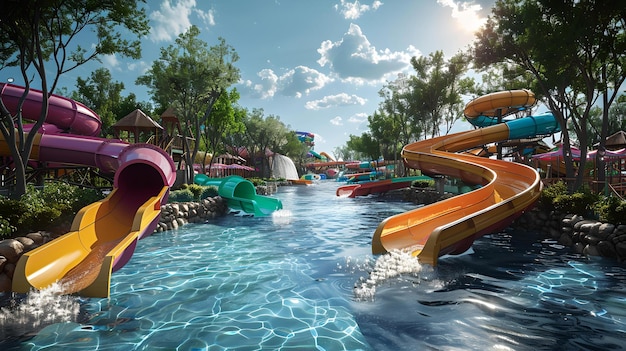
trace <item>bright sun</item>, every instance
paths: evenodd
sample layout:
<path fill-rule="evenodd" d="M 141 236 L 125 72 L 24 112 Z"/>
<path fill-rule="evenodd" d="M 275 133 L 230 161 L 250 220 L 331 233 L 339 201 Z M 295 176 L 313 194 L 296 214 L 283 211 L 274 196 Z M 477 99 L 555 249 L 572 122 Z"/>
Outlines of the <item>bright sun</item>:
<path fill-rule="evenodd" d="M 458 27 L 469 33 L 474 33 L 479 30 L 482 25 L 486 22 L 486 18 L 480 16 L 480 10 L 483 8 L 478 4 L 468 2 L 464 2 L 452 0 L 438 0 L 439 3 L 452 9 L 452 17 L 457 23 Z"/>
<path fill-rule="evenodd" d="M 471 33 L 474 33 L 480 29 L 482 25 L 486 22 L 486 18 L 480 17 L 477 12 L 473 11 L 465 10 L 466 11 L 459 12 L 456 18 L 458 25 L 464 30 Z"/>

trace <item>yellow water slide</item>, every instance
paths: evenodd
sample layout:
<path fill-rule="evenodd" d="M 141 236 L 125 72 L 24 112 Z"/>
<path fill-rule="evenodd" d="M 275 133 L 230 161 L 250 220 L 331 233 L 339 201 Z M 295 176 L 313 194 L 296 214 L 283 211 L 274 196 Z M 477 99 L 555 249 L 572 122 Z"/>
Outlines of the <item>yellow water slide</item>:
<path fill-rule="evenodd" d="M 503 229 L 530 207 L 538 200 L 542 187 L 539 175 L 533 168 L 517 163 L 480 157 L 460 152 L 490 143 L 550 134 L 559 130 L 552 114 L 531 116 L 498 124 L 501 115 L 529 107 L 535 103 L 534 95 L 529 90 L 515 90 L 489 94 L 471 101 L 464 110 L 469 120 L 487 127 L 434 138 L 406 145 L 401 153 L 408 168 L 420 169 L 424 174 L 431 176 L 443 175 L 460 179 L 467 184 L 480 185 L 476 190 L 390 217 L 381 222 L 375 232 L 372 241 L 372 253 L 379 254 L 395 249 L 408 249 L 424 263 L 436 265 L 439 257 L 446 254 L 460 254 L 470 248 L 474 240 L 483 235 Z"/>
<path fill-rule="evenodd" d="M 29 160 L 34 167 L 58 167 L 79 165 L 93 168 L 106 175 L 114 175 L 113 190 L 104 200 L 89 205 L 80 210 L 73 221 L 70 232 L 21 256 L 13 275 L 12 288 L 14 292 L 25 293 L 33 289 L 44 289 L 55 283 L 59 283 L 64 294 L 76 293 L 88 297 L 108 297 L 110 292 L 110 281 L 111 273 L 121 268 L 130 260 L 139 239 L 151 234 L 159 221 L 161 205 L 166 202 L 170 186 L 175 182 L 176 172 L 172 159 L 160 148 L 147 144 L 130 144 L 116 140 L 97 138 L 101 127 L 100 119 L 95 112 L 75 101 L 53 94 L 48 97 L 48 109 L 46 123 L 35 135 L 33 147 Z M 42 91 L 9 84 L 0 84 L 0 99 L 9 112 L 22 111 L 23 116 L 32 120 L 38 119 L 42 109 Z M 0 155 L 10 162 L 11 152 L 6 140 L 0 136 Z"/>

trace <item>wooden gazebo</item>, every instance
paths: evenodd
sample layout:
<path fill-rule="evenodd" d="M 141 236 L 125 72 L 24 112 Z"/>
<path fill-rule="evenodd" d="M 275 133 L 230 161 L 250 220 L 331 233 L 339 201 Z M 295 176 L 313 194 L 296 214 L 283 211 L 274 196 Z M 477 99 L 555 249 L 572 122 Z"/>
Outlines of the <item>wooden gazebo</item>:
<path fill-rule="evenodd" d="M 163 132 L 163 127 L 156 122 L 142 111 L 140 109 L 136 109 L 118 121 L 112 126 L 116 137 L 122 139 L 127 139 L 130 143 L 131 135 L 134 143 L 141 143 L 140 136 L 141 133 L 148 133 L 150 137 L 159 138 L 159 133 Z M 124 131 L 128 132 L 128 138 L 123 138 L 121 134 Z M 148 140 L 143 140 L 144 142 Z"/>
<path fill-rule="evenodd" d="M 626 132 L 624 131 L 619 131 L 607 137 L 605 145 L 607 149 L 612 150 L 616 150 L 626 148 Z"/>

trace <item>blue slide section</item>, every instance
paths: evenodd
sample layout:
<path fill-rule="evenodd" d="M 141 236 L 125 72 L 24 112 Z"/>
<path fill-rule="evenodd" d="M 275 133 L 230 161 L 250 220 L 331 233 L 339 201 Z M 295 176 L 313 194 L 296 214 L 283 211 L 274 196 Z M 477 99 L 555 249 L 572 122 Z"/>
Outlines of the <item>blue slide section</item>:
<path fill-rule="evenodd" d="M 553 114 L 551 113 L 544 113 L 544 114 L 517 119 L 505 122 L 509 129 L 509 139 L 512 140 L 526 138 L 536 136 L 552 134 L 560 131 L 560 127 Z"/>

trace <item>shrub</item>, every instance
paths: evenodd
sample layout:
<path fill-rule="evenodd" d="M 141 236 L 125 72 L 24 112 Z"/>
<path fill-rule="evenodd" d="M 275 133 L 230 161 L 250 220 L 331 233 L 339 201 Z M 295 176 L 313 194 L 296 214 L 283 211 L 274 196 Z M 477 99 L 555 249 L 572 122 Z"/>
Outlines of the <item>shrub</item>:
<path fill-rule="evenodd" d="M 556 210 L 562 213 L 568 213 L 581 215 L 587 217 L 593 217 L 593 212 L 597 198 L 598 197 L 587 191 L 582 192 L 578 192 L 571 194 L 560 195 L 555 198 L 553 203 L 555 210 Z"/>
<path fill-rule="evenodd" d="M 23 202 L 19 200 L 10 199 L 5 197 L 0 197 L 0 218 L 4 219 L 9 223 L 9 227 L 16 228 L 13 232 L 17 231 L 20 220 L 29 210 L 28 206 Z"/>
<path fill-rule="evenodd" d="M 194 195 L 192 191 L 188 189 L 183 189 L 179 190 L 171 191 L 168 201 L 169 202 L 173 203 L 178 202 L 190 202 L 194 201 Z"/>
<path fill-rule="evenodd" d="M 14 226 L 7 220 L 3 218 L 0 218 L 0 240 L 6 238 L 10 238 L 13 234 L 13 233 L 17 231 L 17 228 Z"/>
<path fill-rule="evenodd" d="M 598 195 L 591 192 L 588 188 L 584 188 L 572 194 L 568 193 L 566 184 L 561 181 L 544 188 L 540 196 L 540 203 L 542 207 L 548 210 L 554 210 L 562 213 L 575 214 L 587 217 L 587 218 L 594 217 L 594 211 L 596 207 L 596 203 L 599 199 Z"/>
<path fill-rule="evenodd" d="M 547 186 L 542 190 L 539 200 L 542 207 L 550 211 L 555 209 L 554 203 L 556 198 L 559 196 L 567 195 L 568 193 L 566 184 L 562 181 L 559 181 L 551 185 Z"/>
<path fill-rule="evenodd" d="M 257 186 L 261 186 L 266 185 L 266 181 L 260 178 L 256 178 L 256 177 L 254 178 L 248 178 L 249 181 L 252 182 L 255 187 Z"/>
<path fill-rule="evenodd" d="M 4 221 L 0 221 L 0 235 L 8 236 L 22 234 L 29 231 L 45 229 L 57 224 L 74 216 L 82 207 L 102 199 L 104 194 L 94 189 L 85 189 L 59 182 L 51 182 L 40 188 L 29 185 L 25 194 L 18 200 L 0 197 L 0 218 Z"/>
<path fill-rule="evenodd" d="M 200 196 L 200 200 L 202 200 L 210 197 L 214 197 L 218 195 L 218 188 L 215 186 L 205 186 L 204 188 L 203 186 L 202 192 Z"/>
<path fill-rule="evenodd" d="M 617 197 L 604 197 L 596 203 L 595 209 L 599 216 L 599 219 L 602 221 L 614 224 L 626 224 L 626 201 L 618 199 Z"/>
<path fill-rule="evenodd" d="M 193 199 L 195 200 L 199 200 L 203 191 L 203 186 L 196 184 L 191 184 L 186 188 L 189 190 L 193 193 Z"/>
<path fill-rule="evenodd" d="M 434 187 L 435 183 L 434 180 L 416 180 L 412 182 L 412 187 L 421 188 L 425 188 Z"/>

